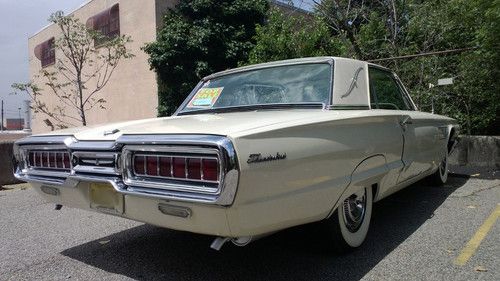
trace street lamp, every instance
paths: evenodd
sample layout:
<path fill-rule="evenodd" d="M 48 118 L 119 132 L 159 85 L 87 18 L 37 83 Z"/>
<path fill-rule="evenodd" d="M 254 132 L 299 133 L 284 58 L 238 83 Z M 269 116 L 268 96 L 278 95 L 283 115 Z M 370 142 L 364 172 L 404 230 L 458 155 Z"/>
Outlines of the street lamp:
<path fill-rule="evenodd" d="M 452 78 L 448 78 L 438 79 L 437 85 L 435 85 L 431 83 L 429 83 L 429 90 L 437 86 L 441 86 L 450 85 L 454 83 L 454 78 L 456 77 L 450 77 Z M 434 95 L 431 95 L 431 113 L 434 114 Z"/>

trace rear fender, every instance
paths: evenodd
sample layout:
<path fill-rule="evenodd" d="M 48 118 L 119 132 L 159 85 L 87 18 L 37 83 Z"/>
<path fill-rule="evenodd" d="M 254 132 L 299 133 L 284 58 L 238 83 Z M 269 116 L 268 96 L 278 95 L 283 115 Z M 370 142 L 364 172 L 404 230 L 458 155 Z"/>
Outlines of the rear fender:
<path fill-rule="evenodd" d="M 371 187 L 375 184 L 379 184 L 388 173 L 389 169 L 387 166 L 385 155 L 379 154 L 366 158 L 358 164 L 351 174 L 350 178 L 350 182 L 340 196 L 336 202 L 334 202 L 333 207 L 328 216 L 329 218 L 334 212 L 338 206 L 343 201 L 357 190 L 363 187 Z M 377 198 L 379 189 L 379 187 L 374 194 L 374 198 Z"/>

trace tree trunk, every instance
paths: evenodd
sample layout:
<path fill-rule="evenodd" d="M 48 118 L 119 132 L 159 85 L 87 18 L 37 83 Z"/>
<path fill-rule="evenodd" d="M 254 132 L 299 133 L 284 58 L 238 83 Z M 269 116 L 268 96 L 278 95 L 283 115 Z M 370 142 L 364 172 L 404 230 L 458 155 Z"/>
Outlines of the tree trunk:
<path fill-rule="evenodd" d="M 81 76 L 81 71 L 77 71 L 77 80 L 78 92 L 80 104 L 80 108 L 79 108 L 82 125 L 85 126 L 87 125 L 86 118 L 83 101 L 83 92 Z"/>
<path fill-rule="evenodd" d="M 364 58 L 363 54 L 359 45 L 355 38 L 353 33 L 350 27 L 344 26 L 345 28 L 346 35 L 351 44 L 356 55 L 357 59 L 363 60 Z"/>

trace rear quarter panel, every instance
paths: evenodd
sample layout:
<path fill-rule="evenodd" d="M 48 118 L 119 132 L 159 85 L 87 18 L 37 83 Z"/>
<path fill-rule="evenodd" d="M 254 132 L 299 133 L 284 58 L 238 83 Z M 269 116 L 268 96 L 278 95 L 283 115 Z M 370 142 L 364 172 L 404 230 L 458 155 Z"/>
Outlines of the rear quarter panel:
<path fill-rule="evenodd" d="M 344 191 L 351 182 L 352 173 L 363 160 L 378 154 L 383 161 L 367 161 L 358 172 L 369 175 L 371 171 L 382 176 L 383 185 L 394 185 L 397 179 L 397 172 L 401 167 L 402 136 L 396 115 L 376 116 L 369 115 L 370 111 L 364 111 L 367 115 L 362 117 L 328 120 L 329 111 L 325 111 L 323 121 L 271 126 L 248 131 L 232 136 L 239 159 L 241 172 L 237 194 L 233 205 L 227 212 L 229 224 L 233 235 L 256 235 L 300 224 L 321 220 L 329 215 Z M 264 156 L 286 153 L 286 159 L 247 164 L 248 155 L 258 153 Z"/>

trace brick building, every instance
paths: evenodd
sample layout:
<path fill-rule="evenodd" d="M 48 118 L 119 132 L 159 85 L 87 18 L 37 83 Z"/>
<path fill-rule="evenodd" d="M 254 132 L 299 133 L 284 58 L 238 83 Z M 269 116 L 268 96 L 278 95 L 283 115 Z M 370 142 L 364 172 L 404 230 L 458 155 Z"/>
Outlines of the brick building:
<path fill-rule="evenodd" d="M 20 130 L 24 129 L 24 120 L 22 117 L 21 119 L 17 118 L 7 118 L 5 121 L 5 128 L 3 129 L 10 130 Z"/>

